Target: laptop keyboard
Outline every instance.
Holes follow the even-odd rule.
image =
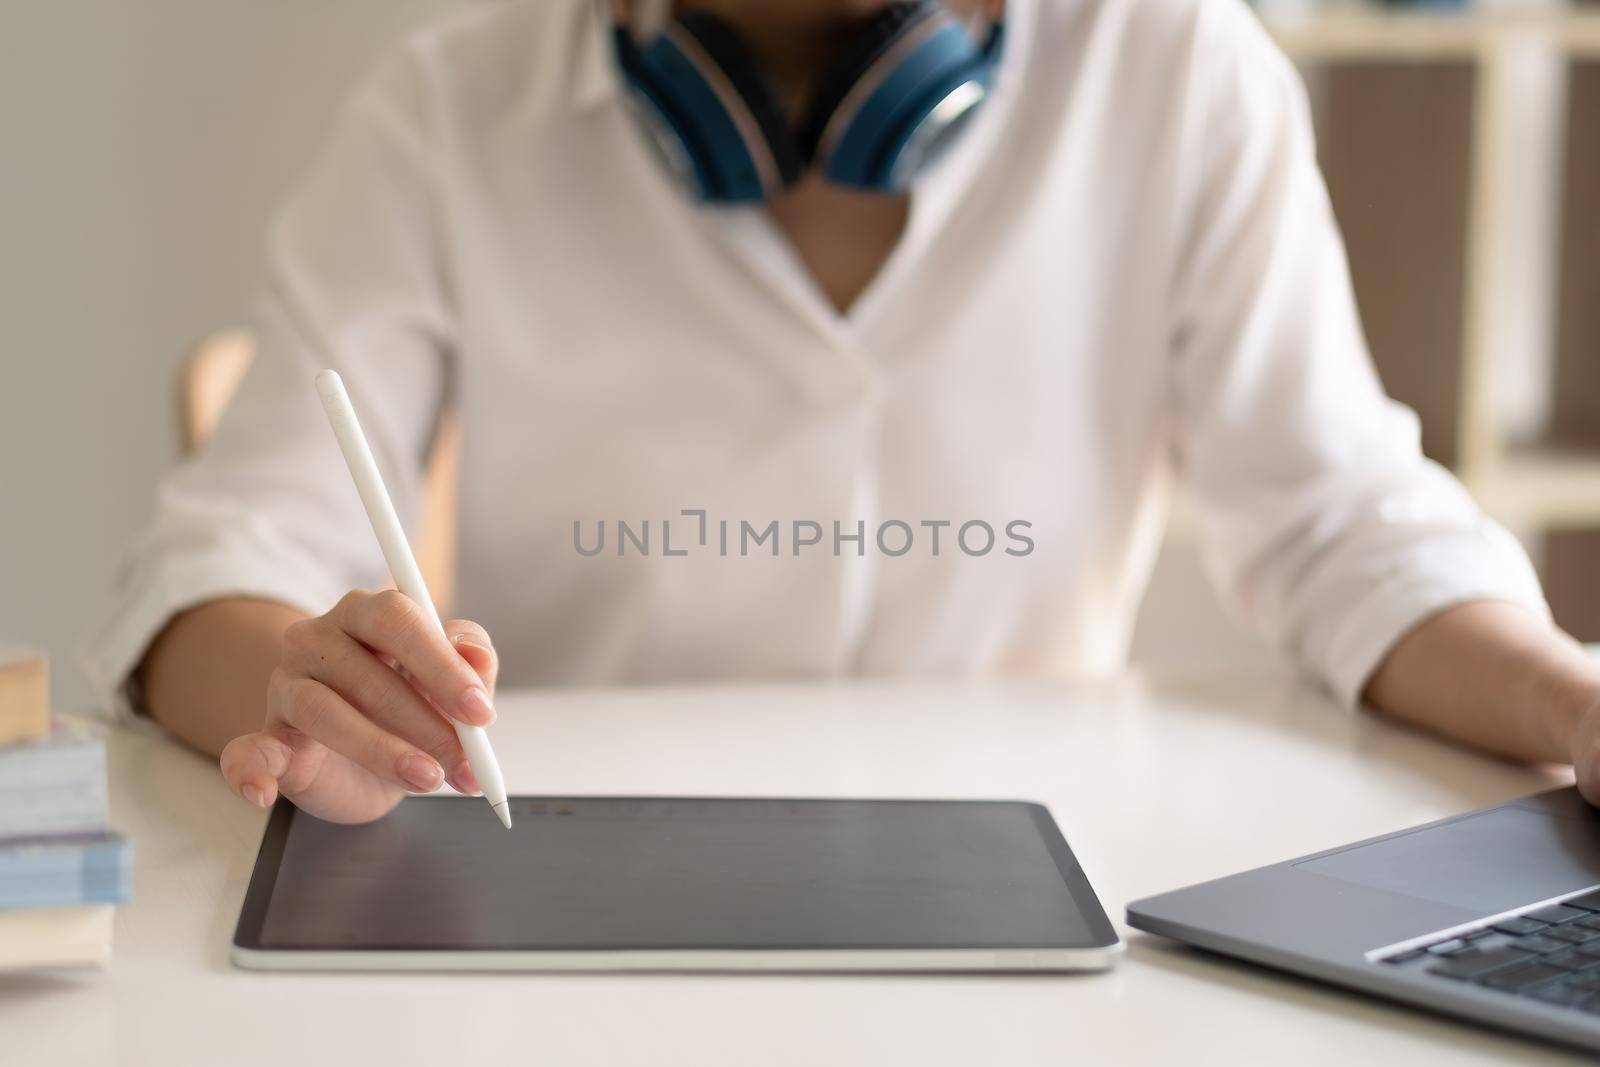
[[[1486,988],[1600,1016],[1600,889],[1556,904],[1538,907],[1512,917],[1500,917],[1468,931],[1459,931],[1432,943],[1394,952],[1379,958],[1385,964],[1415,968],[1447,980],[1470,983]]]

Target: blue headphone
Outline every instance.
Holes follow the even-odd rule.
[[[829,181],[875,191],[900,191],[948,146],[990,91],[1001,48],[1004,24],[996,22],[982,46],[937,0],[912,0],[887,4],[848,39],[819,74],[801,121],[791,126],[780,97],[746,45],[728,23],[707,11],[690,11],[676,18],[650,41],[638,45],[625,25],[613,29],[617,60],[646,127],[671,168],[698,199],[713,202],[763,201],[798,180],[806,165],[815,163]]]

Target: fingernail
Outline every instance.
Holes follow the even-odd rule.
[[[432,792],[439,787],[443,779],[443,772],[436,762],[424,756],[411,753],[400,760],[397,768],[400,777],[410,788],[418,792]]]
[[[462,794],[474,796],[481,795],[481,788],[473,772],[469,761],[463,759],[456,769],[451,777],[451,787]]]
[[[495,712],[485,691],[480,688],[474,687],[467,690],[460,701],[459,708],[462,718],[474,725],[487,726],[495,721]]]
[[[244,798],[249,804],[258,807],[265,807],[264,796],[261,790],[256,786],[246,784],[241,791]]]
[[[477,638],[476,635],[465,633],[456,635],[453,639],[453,643],[459,646],[466,646],[478,649],[487,652],[491,652],[492,648],[486,643]]]

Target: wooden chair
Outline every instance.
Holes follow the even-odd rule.
[[[454,595],[457,534],[457,500],[460,442],[460,422],[453,411],[445,411],[424,468],[420,527],[414,546],[420,567],[439,611],[445,615]],[[199,343],[184,363],[179,382],[179,416],[183,451],[188,455],[198,451],[213,433],[254,357],[254,340],[248,331],[233,329],[213,334]]]

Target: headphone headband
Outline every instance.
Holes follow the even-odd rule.
[[[690,11],[641,40],[642,18],[633,26],[615,25],[613,37],[618,62],[645,125],[671,167],[700,199],[717,203],[763,200],[796,181],[807,164],[814,164],[829,181],[882,192],[902,190],[945,149],[988,94],[1002,49],[1003,22],[995,21],[981,47],[966,28],[935,0],[889,3],[852,34],[816,78],[809,103],[797,126],[790,122],[778,93],[732,26],[707,11]],[[665,6],[656,0],[642,0],[635,14],[651,18]]]

